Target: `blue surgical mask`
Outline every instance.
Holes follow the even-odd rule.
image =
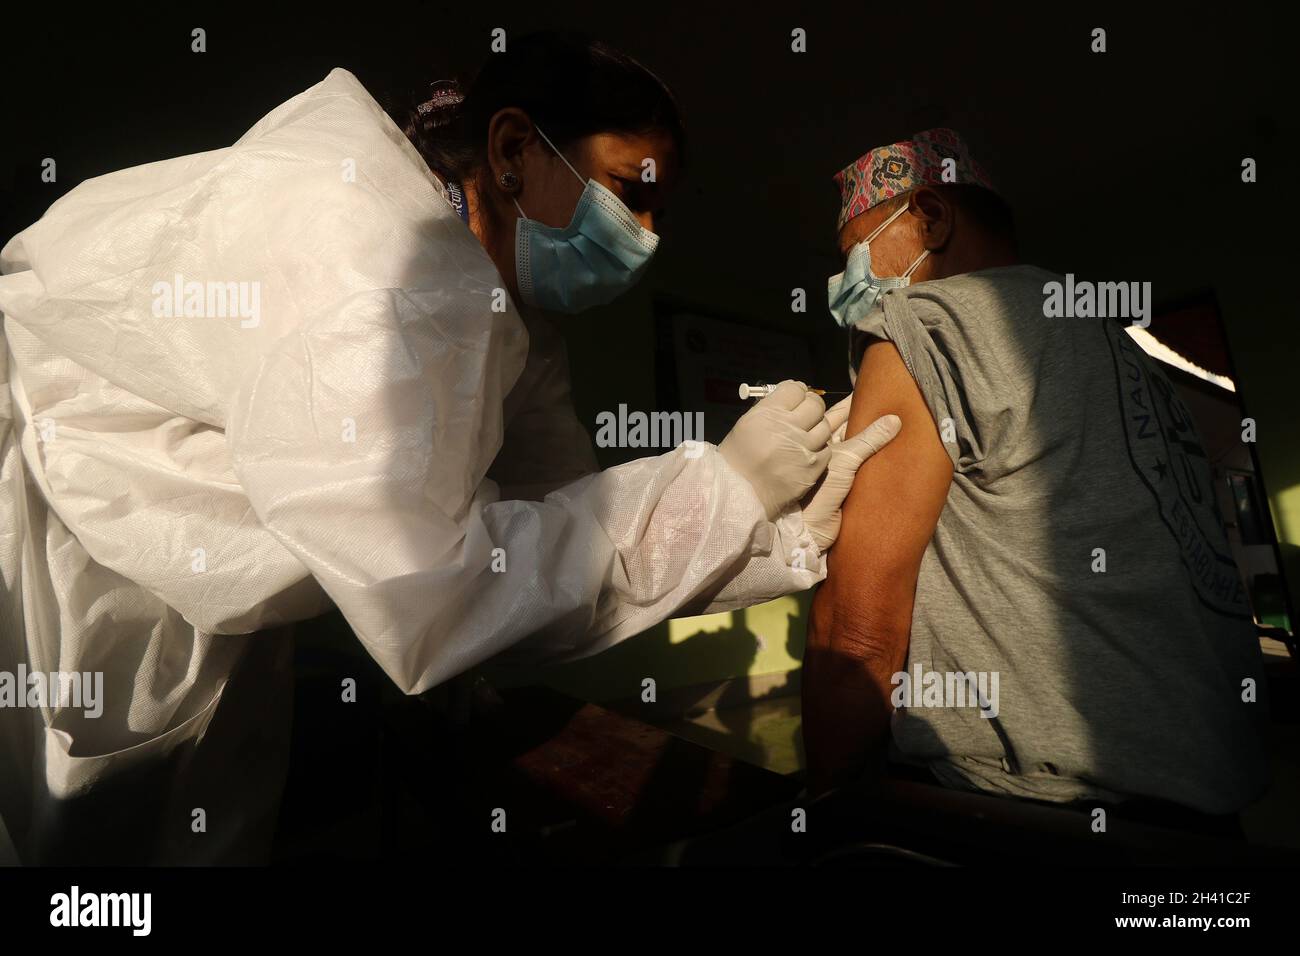
[[[516,273],[521,297],[527,303],[552,312],[575,313],[610,302],[634,285],[648,266],[658,244],[659,236],[642,226],[628,207],[604,186],[589,178],[568,226],[558,229],[527,218],[518,201],[514,201],[520,215],[516,227]],[[539,134],[581,182],[583,178],[538,127]]]
[[[904,204],[865,239],[853,247],[847,259],[845,271],[828,279],[828,298],[831,312],[837,323],[848,329],[870,313],[883,291],[905,287],[910,284],[910,276],[930,252],[925,249],[901,277],[877,277],[872,273],[869,243],[909,208]]]

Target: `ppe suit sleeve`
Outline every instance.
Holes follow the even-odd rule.
[[[485,471],[502,446],[503,423],[489,396],[503,387],[485,323],[487,296],[437,303],[431,318],[385,291],[353,301],[341,312],[287,337],[265,358],[235,403],[228,432],[236,473],[262,523],[320,582],[373,656],[402,689],[418,693],[528,638],[526,649],[551,657],[591,653],[676,614],[752,603],[811,586],[821,577],[820,556],[797,518],[768,523],[752,490],[711,445],[698,442],[580,479],[549,494],[544,501],[503,500]],[[454,388],[457,380],[495,383],[473,397]],[[354,419],[348,441],[325,424]],[[456,376],[428,374],[433,367],[457,371]],[[349,361],[324,361],[345,350]]]

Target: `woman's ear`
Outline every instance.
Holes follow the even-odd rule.
[[[932,252],[942,250],[947,244],[952,236],[956,212],[954,204],[937,190],[922,186],[914,190],[909,199],[909,212],[920,220],[921,235],[923,247]]]
[[[489,122],[487,137],[487,162],[494,191],[509,196],[517,194],[525,178],[527,162],[525,149],[537,140],[536,130],[531,120],[523,110],[515,107],[509,107],[496,112]]]

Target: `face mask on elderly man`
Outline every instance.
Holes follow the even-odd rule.
[[[828,298],[831,312],[837,323],[843,327],[851,327],[860,319],[869,313],[883,292],[890,289],[906,287],[913,272],[930,253],[926,249],[912,263],[901,277],[877,277],[871,269],[870,243],[907,210],[908,206],[904,204],[884,221],[865,239],[854,246],[848,257],[845,271],[828,279]]]

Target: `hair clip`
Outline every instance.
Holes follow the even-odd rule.
[[[424,119],[431,113],[460,105],[465,100],[458,83],[454,80],[441,80],[430,84],[430,98],[418,104],[416,108],[417,115]]]

